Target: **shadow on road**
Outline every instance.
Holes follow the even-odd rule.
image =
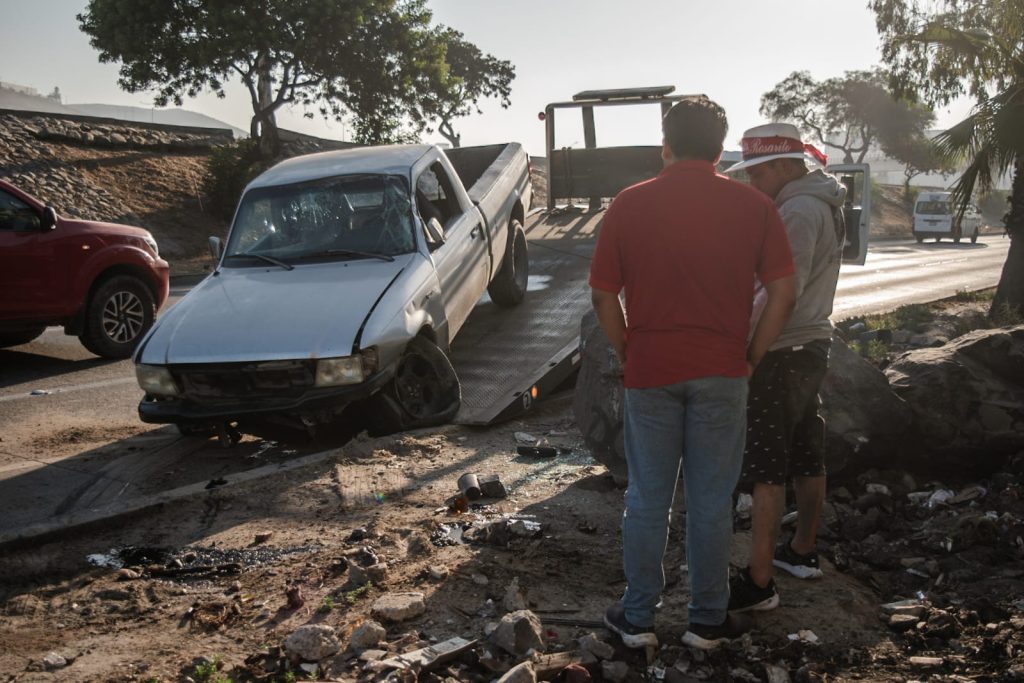
[[[93,356],[85,358],[68,358],[66,352],[62,358],[61,353],[66,347],[36,342],[30,345],[39,352],[24,351],[22,346],[14,349],[0,349],[0,388],[5,388],[21,384],[34,382],[90,369],[113,365],[124,361],[105,359]]]

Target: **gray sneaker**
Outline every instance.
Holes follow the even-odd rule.
[[[658,640],[656,635],[653,631],[653,627],[638,627],[630,623],[625,616],[623,603],[619,601],[608,608],[604,616],[604,622],[607,628],[620,636],[624,645],[630,648],[644,648],[650,646],[658,647]]]

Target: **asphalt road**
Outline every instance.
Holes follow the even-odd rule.
[[[75,516],[100,514],[118,500],[158,495],[170,490],[278,465],[331,444],[295,445],[249,439],[233,450],[219,449],[216,441],[180,437],[172,428],[141,424],[135,410],[141,397],[130,361],[107,361],[96,358],[58,328],[50,328],[34,343],[0,351],[0,518],[8,518],[0,527],[0,544],[6,531],[22,526],[70,523]],[[986,236],[975,245],[908,241],[880,242],[870,248],[866,266],[843,266],[835,308],[835,320],[953,296],[957,291],[982,289],[996,285],[1010,242],[1002,236]],[[174,285],[168,305],[173,306],[189,288]]]

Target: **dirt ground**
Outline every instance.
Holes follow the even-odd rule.
[[[822,543],[825,578],[817,582],[778,577],[783,607],[757,616],[753,636],[707,656],[680,645],[687,603],[684,544],[685,503],[677,501],[666,563],[668,585],[656,628],[662,646],[649,663],[642,653],[626,650],[601,625],[601,614],[624,590],[619,529],[623,493],[589,457],[574,426],[566,393],[523,420],[485,429],[451,427],[371,440],[361,437],[338,448],[328,462],[251,483],[224,487],[149,515],[2,555],[0,566],[0,673],[6,681],[196,681],[385,680],[352,652],[325,658],[311,675],[282,655],[281,642],[303,624],[327,624],[338,632],[344,649],[348,634],[368,618],[374,602],[385,593],[416,591],[425,595],[426,613],[404,622],[390,623],[381,649],[393,655],[459,636],[481,642],[459,659],[418,678],[425,681],[491,681],[515,661],[486,646],[488,628],[502,616],[516,582],[528,607],[542,620],[547,652],[576,651],[580,637],[592,633],[617,647],[613,659],[627,663],[629,680],[776,680],[780,669],[792,680],[1020,680],[1024,677],[1021,540],[1000,532],[955,553],[930,544],[927,525],[940,516],[954,521],[975,505],[928,510],[900,501],[902,490],[919,490],[903,473],[874,472],[832,484]],[[498,474],[509,494],[505,499],[480,499],[463,513],[449,509],[460,476],[466,472]],[[894,631],[880,605],[900,599],[917,599],[923,619],[907,632]],[[1002,485],[987,483],[991,504],[1021,516],[1019,477]],[[517,455],[517,434],[545,440],[559,452],[548,458]],[[746,564],[747,524],[738,517],[733,564]],[[541,524],[538,535],[512,533],[503,521],[510,515]],[[862,501],[877,482],[888,482],[892,497],[880,502]],[[865,534],[859,508],[876,518],[871,537]],[[885,528],[893,527],[895,548],[885,551]],[[372,581],[362,585],[356,575],[368,563]],[[911,555],[918,564],[902,565],[899,558]],[[797,638],[806,629],[818,643]],[[944,482],[960,490],[967,482]]]

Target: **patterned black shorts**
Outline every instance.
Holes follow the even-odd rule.
[[[757,367],[750,381],[747,416],[747,438],[739,490],[750,491],[755,483],[784,485],[789,477],[820,476],[825,474],[824,451],[825,421],[818,413],[820,402],[818,394],[827,370],[829,344],[828,340],[819,340],[797,347],[768,352]]]

